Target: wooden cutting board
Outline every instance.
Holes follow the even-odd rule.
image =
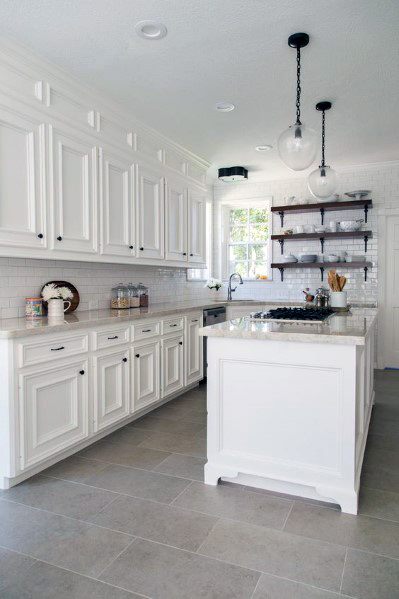
[[[70,313],[74,311],[78,306],[80,302],[80,297],[78,291],[74,285],[66,281],[53,280],[46,283],[43,286],[41,292],[46,285],[51,283],[59,287],[67,287],[71,291],[73,295],[72,299],[67,300],[71,302],[71,306],[67,309],[65,313]],[[43,304],[47,312],[47,302],[43,300]]]

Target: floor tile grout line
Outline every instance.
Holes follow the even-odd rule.
[[[152,599],[150,596],[144,595],[135,591],[132,591],[107,582],[94,577],[63,566],[58,565],[43,559],[34,557],[30,554],[23,552],[14,550],[0,544],[0,547],[7,550],[29,558],[34,560],[35,563],[30,566],[31,567],[38,563],[43,563],[49,566],[57,568],[61,570],[66,571],[81,577],[86,578],[98,583],[99,582],[111,588],[115,588],[117,589],[126,591],[131,594],[136,594],[145,599]],[[132,543],[137,539],[133,539],[133,540],[128,546],[132,545]]]
[[[202,547],[208,539],[211,534],[218,523],[220,519],[221,518],[217,518],[210,530],[203,541],[200,544],[196,550],[195,553],[201,555],[200,551]],[[223,561],[225,560],[220,560]]]
[[[114,557],[109,562],[97,575],[97,579],[100,580],[100,576],[110,567],[111,567],[114,562],[120,557],[122,556],[125,551],[126,551],[134,544],[138,537],[134,537],[131,542]]]
[[[254,599],[255,595],[256,592],[259,585],[260,581],[262,577],[262,574],[260,574],[250,598],[250,599]]]
[[[285,519],[283,525],[281,529],[283,531],[285,531],[285,527],[292,512],[294,507],[295,503],[296,502],[292,501],[292,504],[289,509]]]
[[[342,589],[343,585],[346,563],[348,555],[348,549],[347,547],[345,554],[343,567],[342,571],[340,584],[340,588],[339,592],[342,593]]]
[[[170,503],[169,501],[169,505],[175,507],[180,507],[174,505],[175,501],[187,490],[193,485],[194,481],[192,481],[174,498]]]

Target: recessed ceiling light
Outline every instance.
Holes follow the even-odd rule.
[[[270,145],[264,144],[266,145],[260,145],[255,147],[256,151],[261,152],[265,152],[270,151],[273,147],[274,146]]]
[[[167,32],[167,28],[164,24],[154,21],[148,20],[144,20],[146,21],[141,21],[136,24],[135,29],[136,32],[140,37],[151,40],[157,40],[162,38],[166,36]]]
[[[217,111],[224,112],[229,112],[234,110],[235,109],[235,105],[233,103],[227,102],[218,102],[215,107]]]

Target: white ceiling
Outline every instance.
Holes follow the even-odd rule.
[[[0,6],[0,33],[22,42],[38,54],[62,67],[112,96],[129,109],[140,119],[218,166],[243,165],[248,167],[255,178],[278,178],[288,176],[290,172],[277,157],[276,144],[279,133],[295,120],[295,52],[287,46],[288,35],[299,30],[310,33],[312,43],[303,50],[303,122],[319,129],[321,116],[314,109],[315,103],[324,98],[334,102],[333,110],[327,115],[327,162],[336,167],[393,160],[399,157],[398,113],[399,83],[399,0],[2,0]],[[158,41],[143,40],[134,33],[137,20],[158,19],[168,27],[168,37]],[[218,114],[213,107],[220,100],[234,102],[236,111]],[[272,144],[275,148],[267,154],[260,154],[253,149],[260,144]]]

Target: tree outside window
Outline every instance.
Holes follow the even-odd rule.
[[[226,221],[226,245],[228,269],[230,273],[235,272],[239,273],[243,278],[256,280],[268,276],[270,271],[269,240],[269,232],[270,214],[268,208],[258,207],[229,207]]]

